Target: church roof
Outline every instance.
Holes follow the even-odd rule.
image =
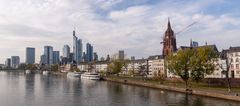
[[[218,50],[216,46],[217,45],[203,45],[205,46],[191,47],[194,48],[198,48],[209,47],[213,49],[214,51],[218,52]],[[189,46],[181,46],[179,49],[183,50],[188,48],[192,48]]]
[[[228,51],[231,52],[240,52],[240,47],[238,46],[236,47],[230,47]]]

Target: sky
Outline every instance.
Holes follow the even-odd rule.
[[[4,63],[7,58],[15,55],[20,57],[21,62],[25,62],[25,57],[26,47],[36,47],[36,62],[40,61],[40,55],[43,54],[43,47],[47,45],[53,46],[54,50],[62,51],[63,45],[68,44],[72,48],[72,32],[75,26],[76,32],[76,36],[83,40],[84,52],[85,50],[85,44],[88,42],[92,44],[95,52],[99,53],[99,57],[106,57],[107,54],[113,54],[118,52],[118,50],[124,50],[128,57],[133,56],[137,58],[147,57],[150,55],[158,55],[162,54],[162,46],[160,43],[167,27],[167,21],[169,16],[171,22],[172,28],[176,34],[178,47],[183,46],[188,46],[190,43],[190,39],[199,42],[199,45],[204,45],[206,41],[209,44],[216,44],[219,50],[226,49],[232,46],[240,46],[240,0],[0,0],[0,63]],[[182,31],[185,28],[192,23],[196,23],[186,30]]]

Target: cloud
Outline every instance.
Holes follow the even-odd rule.
[[[0,56],[1,54],[0,62],[3,63],[7,57],[14,55],[21,55],[21,62],[25,61],[25,47],[29,46],[36,47],[36,53],[37,61],[39,61],[39,57],[43,52],[43,45],[52,45],[55,50],[59,50],[61,51],[64,44],[68,44],[72,47],[72,32],[74,25],[77,30],[77,36],[83,40],[85,49],[85,43],[88,42],[92,43],[96,52],[102,56],[115,53],[122,48],[129,55],[127,56],[145,57],[156,54],[161,54],[161,50],[162,46],[160,42],[166,28],[167,22],[167,18],[170,17],[173,29],[177,33],[193,22],[198,22],[188,29],[177,35],[177,42],[178,46],[183,45],[189,45],[189,40],[191,39],[198,41],[202,44],[208,42],[211,44],[217,44],[219,49],[226,48],[230,46],[236,46],[240,44],[237,40],[240,26],[239,13],[234,11],[219,12],[217,6],[230,11],[232,7],[235,11],[236,6],[231,6],[235,4],[225,0],[203,0],[199,1],[191,0],[164,0],[162,1],[156,0],[75,0],[13,0],[9,1],[5,0],[0,0],[0,29]],[[231,42],[227,42],[227,40],[231,40]],[[228,7],[225,6],[226,3]]]

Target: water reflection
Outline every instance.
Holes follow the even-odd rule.
[[[25,75],[24,73],[10,72],[0,72],[0,104],[3,106],[66,106],[238,106],[240,103],[235,102],[216,99],[196,96],[173,92],[163,91],[156,89],[147,88],[135,86],[128,85],[124,85],[110,82],[100,81],[83,80],[77,79],[71,79],[60,76],[56,76],[52,75],[48,76],[44,76],[40,74],[33,74]]]

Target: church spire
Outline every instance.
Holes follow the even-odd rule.
[[[173,30],[171,28],[170,17],[168,17],[168,26],[167,30]]]

